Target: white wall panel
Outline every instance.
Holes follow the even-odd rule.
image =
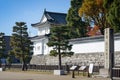
[[[83,43],[73,44],[72,51],[76,53],[74,54],[81,53],[94,53],[98,52],[96,53],[100,52],[104,52],[104,42],[102,41],[98,41],[100,42],[95,42]],[[44,40],[44,50],[43,52],[45,53],[42,53],[42,44],[43,42],[41,41],[34,43],[34,49],[33,52],[34,50],[34,55],[44,54],[46,54],[44,55],[49,54],[50,50],[51,50],[53,49],[49,47],[45,44],[49,41],[48,40]],[[117,51],[120,51],[120,40],[116,40],[114,44],[116,44],[114,46],[116,47],[114,48],[116,52]],[[37,48],[39,46],[41,46],[39,51]],[[37,50],[35,50],[36,47]]]
[[[88,43],[85,43],[73,44],[72,51],[76,53],[88,53],[99,52],[103,52],[104,50],[104,42],[92,42]]]
[[[114,44],[115,48],[114,46],[115,51],[120,51],[120,40],[116,40]]]

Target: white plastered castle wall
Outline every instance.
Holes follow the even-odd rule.
[[[33,55],[38,55],[45,54],[43,55],[49,54],[49,53],[52,48],[51,48],[47,46],[48,38],[46,37],[44,37],[40,39],[32,40],[34,48],[33,49]],[[37,27],[38,31],[38,37],[41,36],[46,35],[44,34],[49,34],[50,32],[50,24],[46,23],[43,25],[41,25]],[[43,20],[44,20],[44,19],[43,18]]]
[[[75,54],[86,53],[95,53],[104,52],[105,47],[104,44],[105,44],[104,41],[105,40],[101,41],[97,41],[93,42],[95,41],[89,42],[84,42],[80,43],[76,42],[78,43],[73,43],[72,50]],[[43,55],[49,54],[50,50],[52,50],[52,48],[47,46],[48,39],[46,38],[43,38],[33,41],[34,42],[33,46],[34,46],[33,52],[34,54],[32,55],[36,55],[45,54]],[[47,22],[47,18],[45,16],[45,14],[40,22],[44,24],[36,27],[38,30],[38,36],[44,35],[50,33],[50,29],[51,25],[48,23]],[[115,51],[120,51],[120,39],[116,39],[118,40],[115,40],[114,47],[115,45],[114,49],[115,47]]]
[[[78,54],[83,53],[95,53],[104,52],[105,47],[104,46],[104,41],[97,41],[99,42],[95,42],[81,43],[73,44],[72,48],[71,52],[72,51],[76,54],[77,54],[80,53]],[[34,49],[34,55],[45,54],[43,55],[49,54],[50,50],[52,50],[52,48],[47,46],[48,39],[43,39],[45,40],[40,40],[35,43],[34,42],[34,47],[35,45],[36,49]],[[114,47],[115,45],[115,51],[120,51],[120,40],[115,40]],[[39,50],[37,47],[41,46]],[[44,48],[42,48],[43,45]]]
[[[44,35],[50,33],[50,24],[45,23],[45,24],[40,26],[39,28],[38,26],[38,35],[41,36],[39,35]]]
[[[73,44],[72,49],[72,51],[76,53],[76,54],[79,53],[89,53],[102,52],[104,51],[104,42],[100,41],[101,42],[93,42],[85,43]]]

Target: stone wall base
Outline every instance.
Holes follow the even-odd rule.
[[[104,54],[102,53],[84,53],[82,54],[74,54],[73,56],[69,57],[62,57],[62,65],[68,64],[69,65],[76,65],[83,66],[81,65],[89,66],[89,64],[93,63],[95,67],[96,66],[104,66]],[[30,64],[41,65],[58,65],[58,56],[56,57],[51,56],[47,55],[41,55],[37,56],[33,56],[31,60]],[[116,52],[115,55],[115,64],[120,65],[120,52]]]

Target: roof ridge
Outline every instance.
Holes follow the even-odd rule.
[[[55,12],[50,11],[46,11],[44,12],[50,13],[59,14],[63,14],[67,15],[67,13]]]
[[[4,35],[4,37],[12,37],[9,35]]]

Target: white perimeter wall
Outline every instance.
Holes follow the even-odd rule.
[[[116,40],[115,42],[115,46],[114,44],[115,47],[114,47],[115,51],[120,51],[120,40]]]
[[[93,42],[85,43],[73,44],[72,51],[76,53],[91,53],[100,52],[104,52],[104,47],[105,49],[104,45],[104,41],[99,41],[101,42]],[[120,40],[116,40],[114,44],[114,47],[115,51],[120,51]]]
[[[72,50],[75,54],[82,53],[94,53],[98,52],[96,53],[100,52],[104,52],[104,41],[100,41],[98,42],[93,42],[85,43],[81,43],[73,44],[72,49]],[[45,44],[49,41],[46,39],[42,40],[39,40],[35,42],[34,43],[34,50],[33,48],[34,55],[45,54],[43,55],[49,54],[50,50],[51,50],[53,49],[49,47]],[[120,40],[115,40],[114,47],[115,51],[120,51]]]
[[[104,50],[104,42],[92,42],[88,43],[85,43],[73,44],[72,51],[76,53],[86,53],[99,52],[103,52]]]

